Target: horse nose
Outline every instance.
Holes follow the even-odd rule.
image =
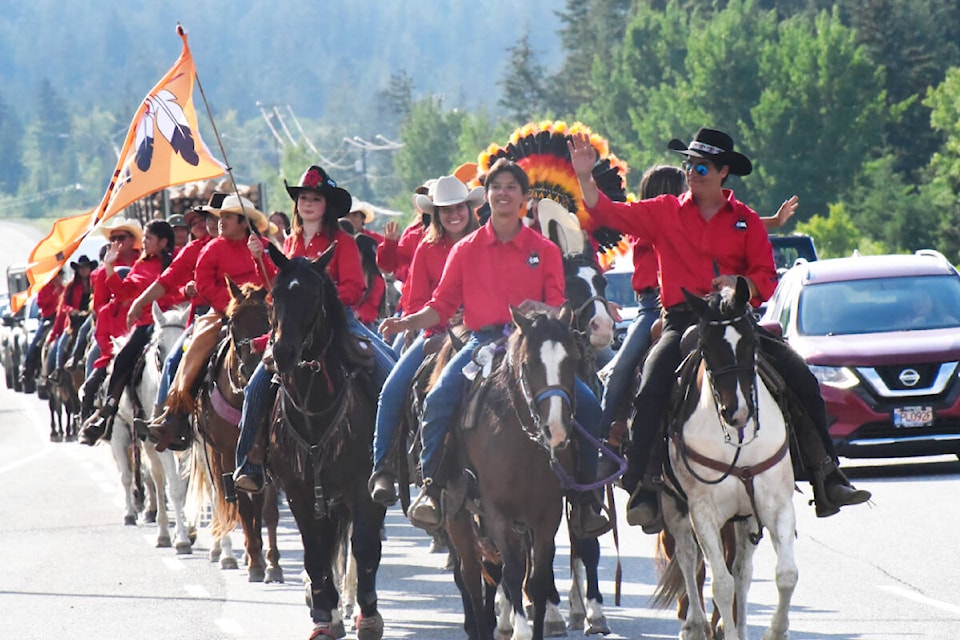
[[[295,351],[293,345],[282,343],[275,343],[272,350],[275,361],[282,364],[287,365],[291,363],[295,357]]]
[[[591,345],[596,348],[602,348],[608,346],[612,340],[614,324],[610,316],[605,314],[596,316],[590,321],[590,337]]]
[[[731,426],[741,426],[745,423],[746,417],[746,410],[740,402],[732,405],[723,405],[720,410],[721,416],[726,423]]]

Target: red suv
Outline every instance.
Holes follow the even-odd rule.
[[[819,381],[826,406],[829,427],[839,455],[850,457],[888,457],[960,453],[960,274],[940,253],[923,249],[912,255],[859,256],[798,264],[784,274],[759,323],[785,338],[804,358]]]

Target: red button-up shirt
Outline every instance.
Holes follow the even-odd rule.
[[[116,272],[105,281],[117,304],[126,311],[132,302],[136,298],[159,278],[163,269],[161,259],[156,256],[141,257],[122,280]],[[162,311],[167,310],[182,299],[178,292],[174,291],[167,293],[157,301]],[[153,324],[152,307],[145,307],[134,326],[141,326]]]
[[[164,289],[166,294],[178,293],[182,299],[186,297],[183,289],[186,284],[195,279],[195,272],[198,259],[202,250],[215,237],[207,235],[201,238],[193,240],[178,251],[170,264],[159,277],[158,281]],[[192,306],[207,304],[205,300],[199,299],[198,295],[191,299]]]
[[[407,304],[410,294],[409,269],[414,255],[425,232],[424,226],[419,218],[405,229],[399,240],[384,239],[378,246],[377,255],[377,265],[384,273],[392,273],[395,279],[403,282],[399,307],[407,313]]]
[[[328,274],[335,283],[341,303],[352,307],[360,301],[366,286],[359,250],[353,237],[338,228],[333,240],[337,242],[333,257],[327,268]],[[324,232],[314,233],[308,245],[304,245],[303,235],[299,233],[288,237],[284,242],[283,253],[289,257],[302,256],[312,260],[316,258],[333,243]]]
[[[657,255],[654,246],[650,243],[633,236],[628,235],[627,240],[632,249],[634,272],[631,279],[633,290],[639,293],[646,289],[659,286]]]
[[[50,318],[55,317],[60,300],[61,295],[64,289],[64,286],[58,273],[50,282],[43,286],[37,294],[37,302],[40,314],[42,318]]]
[[[230,295],[225,278],[228,274],[237,286],[250,283],[269,287],[268,280],[272,280],[277,271],[276,267],[267,255],[262,261],[267,274],[261,272],[260,263],[252,255],[247,245],[247,238],[236,240],[229,240],[224,237],[218,237],[207,243],[201,251],[197,261],[195,281],[198,293],[217,312],[224,313],[230,301]],[[261,242],[265,245],[267,240],[261,237]]]
[[[363,324],[368,325],[379,320],[380,314],[380,307],[385,291],[385,283],[383,278],[378,272],[375,276],[371,277],[370,284],[360,302],[355,307],[355,313],[358,320]]]
[[[596,206],[587,210],[598,223],[636,236],[653,244],[658,254],[661,286],[661,298],[664,308],[684,302],[682,289],[698,295],[705,295],[712,290],[711,283],[716,274],[747,276],[755,283],[759,296],[751,301],[756,305],[772,296],[777,280],[771,245],[765,227],[756,212],[737,200],[732,191],[724,189],[727,201],[709,221],[704,220],[689,191],[680,196],[664,195],[643,201],[622,203],[613,202],[601,192]]]
[[[490,222],[455,244],[449,255],[440,281],[433,295],[427,304],[437,312],[442,323],[446,323],[462,304],[464,308],[464,324],[474,331],[486,326],[511,322],[510,305],[515,306],[528,299],[544,302],[552,306],[561,306],[564,301],[564,272],[559,248],[539,233],[523,226],[511,240],[504,242],[498,240]]]

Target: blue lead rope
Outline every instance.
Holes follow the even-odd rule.
[[[588,441],[598,448],[602,455],[616,462],[618,466],[618,470],[608,477],[585,485],[578,484],[575,480],[559,463],[555,458],[551,462],[551,466],[560,481],[561,485],[564,489],[584,492],[603,487],[621,477],[627,471],[627,461],[615,453],[606,445],[586,430],[577,420],[573,419],[572,424],[578,432],[586,437]]]

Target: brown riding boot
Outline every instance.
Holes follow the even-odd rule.
[[[831,516],[839,512],[841,507],[864,503],[873,496],[869,491],[855,488],[833,461],[828,459],[811,473],[811,482],[813,489],[813,498],[810,502],[815,505],[816,515],[821,518]]]
[[[612,529],[612,522],[602,513],[602,509],[593,491],[574,492],[568,499],[570,506],[570,520],[576,535],[580,538],[596,538]]]
[[[415,526],[422,529],[430,530],[439,526],[442,522],[439,501],[440,490],[430,478],[426,478],[420,493],[411,506],[409,512],[409,520]]]
[[[156,451],[161,452],[168,448],[174,451],[182,451],[188,448],[192,438],[189,414],[181,412],[168,411],[159,424],[153,424],[148,428],[149,439],[156,443]]]
[[[384,469],[373,472],[368,482],[368,487],[372,500],[386,507],[393,506],[399,500],[395,488],[395,479],[392,473]]]

